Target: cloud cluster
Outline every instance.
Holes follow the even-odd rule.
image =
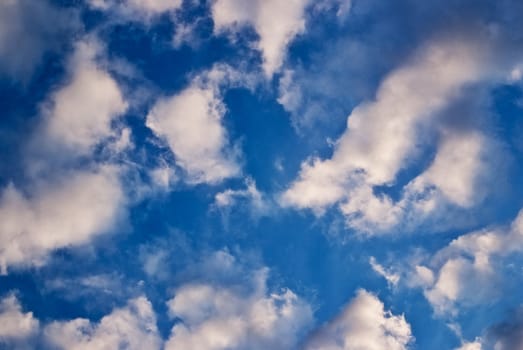
[[[301,33],[305,30],[305,10],[309,2],[308,0],[291,0],[287,1],[269,0],[256,0],[247,2],[240,0],[217,0],[212,2],[212,17],[214,21],[215,31],[218,33],[228,30],[237,30],[243,25],[248,24],[254,27],[260,38],[257,45],[263,56],[263,68],[266,75],[270,77],[280,68],[286,55],[287,46],[295,36]]]
[[[127,305],[115,309],[109,314],[105,316],[98,322],[93,322],[87,319],[80,318],[68,321],[56,321],[44,324],[34,317],[32,312],[24,313],[18,300],[13,294],[3,298],[0,303],[0,319],[3,325],[0,334],[0,346],[5,345],[21,349],[46,346],[55,349],[108,349],[160,349],[162,342],[157,330],[156,318],[150,302],[144,297],[139,297],[128,301]]]
[[[22,348],[27,344],[27,340],[33,337],[38,333],[39,325],[39,321],[35,319],[32,312],[23,313],[20,303],[15,295],[7,295],[0,302],[0,322],[2,326],[0,330],[0,347],[7,346]]]
[[[482,81],[491,75],[489,55],[492,51],[487,42],[458,37],[444,38],[427,43],[406,63],[389,74],[381,83],[374,100],[362,103],[355,108],[348,117],[346,130],[336,143],[332,156],[326,159],[312,158],[303,163],[298,177],[283,194],[281,200],[284,205],[300,208],[310,208],[319,214],[333,204],[340,203],[341,212],[347,217],[349,225],[361,231],[376,232],[385,231],[398,224],[402,219],[432,212],[447,204],[465,208],[478,204],[483,197],[475,192],[489,159],[490,145],[495,144],[475,128],[459,132],[446,127],[441,115],[463,92],[467,86]],[[386,194],[376,194],[375,188],[381,186],[394,186],[399,173],[413,164],[430,144],[431,139],[439,139],[435,156],[430,166],[404,186],[400,200],[396,202]]]
[[[379,350],[383,349],[398,350],[406,350],[413,339],[410,326],[403,316],[396,316],[389,311],[385,311],[383,303],[374,295],[364,290],[359,290],[356,296],[343,310],[338,316],[314,333],[305,348],[309,350]]]
[[[173,96],[161,98],[157,101],[148,114],[146,124],[155,134],[166,142],[176,158],[176,164],[186,172],[186,181],[193,184],[204,183],[217,183],[223,180],[240,175],[240,168],[237,151],[230,141],[223,120],[226,113],[226,108],[223,102],[220,89],[223,84],[235,84],[249,78],[240,77],[240,73],[227,66],[217,65],[210,70],[195,77],[188,87]]]
[[[118,349],[122,348],[129,349],[161,349],[161,342],[156,323],[156,317],[151,304],[144,296],[129,301],[126,306],[114,310],[96,323],[89,320],[80,318],[69,321],[56,321],[46,325],[43,331],[45,341],[58,349],[72,349],[76,350],[87,349]]]
[[[10,266],[41,265],[50,253],[58,249],[87,243],[95,236],[110,231],[124,218],[127,197],[120,179],[123,167],[109,160],[93,160],[97,147],[108,147],[119,139],[119,130],[114,127],[117,118],[127,110],[127,104],[117,83],[96,61],[103,50],[93,38],[77,42],[75,49],[68,62],[68,81],[51,95],[42,108],[41,124],[36,130],[35,136],[28,142],[25,161],[25,170],[28,181],[24,184],[9,184],[0,195],[0,239],[2,247],[0,251],[0,271],[5,274]]]
[[[177,288],[174,297],[168,303],[170,314],[180,320],[173,328],[169,339],[166,344],[166,349],[204,349],[208,350],[231,349],[291,349],[297,345],[300,337],[312,324],[312,310],[307,303],[290,290],[271,291],[267,283],[269,269],[263,268],[245,273],[244,268],[238,265],[235,258],[223,250],[209,257],[202,264],[203,270],[213,269],[209,276],[223,276],[217,281],[213,282],[208,280],[189,282]]]
[[[523,247],[523,212],[521,212],[509,227],[500,227],[482,230],[463,235],[455,239],[446,247],[431,256],[426,264],[420,263],[415,265],[414,285],[420,285],[424,290],[424,294],[433,307],[436,313],[441,315],[458,313],[459,307],[471,307],[499,297],[499,286],[503,284],[504,273],[500,273],[507,268],[504,258],[521,251]]]

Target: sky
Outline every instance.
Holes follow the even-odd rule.
[[[516,0],[315,0],[0,0],[0,349],[331,350],[523,350],[523,202],[523,2]]]

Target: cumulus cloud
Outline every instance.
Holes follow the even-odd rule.
[[[220,92],[220,85],[226,82],[240,79],[238,73],[225,66],[216,66],[211,70],[195,77],[189,86],[179,93],[173,96],[159,99],[148,114],[146,125],[159,137],[164,139],[176,157],[176,164],[186,172],[186,181],[190,183],[217,183],[225,179],[239,175],[240,169],[237,158],[237,152],[230,144],[227,131],[222,123],[226,110]]]
[[[72,349],[76,350],[85,349],[118,349],[122,348],[129,349],[161,349],[161,342],[156,323],[156,317],[151,304],[144,296],[129,301],[126,306],[114,310],[96,323],[89,320],[80,318],[63,322],[56,321],[46,325],[43,331],[46,342],[59,349]]]
[[[91,171],[69,171],[53,181],[36,183],[29,196],[11,184],[2,193],[0,199],[0,239],[2,243],[0,250],[0,264],[2,273],[6,273],[9,265],[41,265],[49,253],[57,249],[86,243],[97,235],[111,230],[122,218],[126,202],[126,198],[119,180],[118,170],[110,166],[103,166]]]
[[[268,269],[262,268],[245,274],[244,267],[238,265],[235,258],[223,251],[215,254],[209,262],[204,262],[201,266],[215,281],[207,279],[202,281],[189,282],[177,288],[174,297],[168,303],[171,315],[181,320],[173,328],[169,339],[166,344],[166,349],[208,349],[289,349],[296,346],[300,335],[308,328],[312,320],[312,312],[310,306],[290,290],[271,291],[267,285]],[[216,281],[217,276],[222,276],[221,281]],[[227,278],[230,282],[224,282],[223,278]]]
[[[421,263],[416,265],[414,277],[415,283],[421,286],[427,299],[432,305],[436,313],[440,315],[452,315],[458,312],[458,306],[470,307],[499,297],[499,286],[502,282],[503,274],[499,272],[504,270],[503,259],[516,252],[520,252],[523,248],[523,213],[521,212],[508,228],[501,227],[483,230],[466,234],[455,239],[449,245],[433,255],[425,265]]]
[[[35,319],[32,312],[23,312],[20,303],[15,295],[10,295],[3,298],[0,302],[0,323],[3,325],[0,328],[0,348],[3,345],[9,345],[14,347],[14,344],[21,345],[16,343],[22,342],[36,335],[39,330],[39,321]]]
[[[398,350],[408,349],[409,344],[413,341],[410,326],[403,316],[394,315],[389,311],[385,311],[383,303],[374,295],[364,290],[359,290],[356,296],[343,310],[339,315],[312,335],[305,348],[309,350],[379,350],[383,349]]]
[[[283,205],[298,208],[310,208],[320,214],[328,207],[339,202],[341,211],[347,217],[349,226],[364,232],[376,232],[385,231],[398,224],[405,215],[415,218],[418,211],[422,214],[435,211],[445,204],[467,208],[479,203],[483,196],[477,189],[487,163],[496,157],[485,157],[494,143],[473,128],[468,131],[461,130],[449,132],[441,115],[461,94],[464,88],[485,78],[488,74],[490,49],[487,44],[458,37],[451,39],[442,39],[430,42],[419,49],[409,61],[389,74],[382,82],[373,101],[365,102],[357,106],[348,117],[346,130],[336,143],[332,157],[325,159],[311,158],[303,163],[298,177],[282,195],[281,200]],[[419,176],[412,179],[403,190],[401,200],[397,203],[385,193],[377,194],[375,190],[377,186],[394,186],[398,173],[417,160],[425,147],[429,146],[434,134],[439,135],[440,140],[435,157],[430,167]]]
[[[99,43],[90,39],[78,42],[75,51],[69,61],[70,80],[53,94],[44,110],[45,118],[45,126],[41,136],[45,137],[45,143],[50,147],[54,147],[63,152],[64,147],[70,153],[84,155],[92,152],[94,147],[104,140],[115,134],[112,123],[125,112],[128,106],[116,81],[105,71],[97,66],[96,60],[102,50]]]
[[[265,73],[269,77],[280,68],[286,55],[287,46],[295,36],[301,33],[305,30],[305,10],[309,2],[308,0],[291,0],[287,1],[269,0],[258,0],[246,2],[241,0],[217,0],[212,2],[212,15],[214,22],[216,32],[219,33],[226,30],[237,29],[246,24],[252,25],[260,37],[258,44],[258,49],[262,52],[263,60],[263,68]]]

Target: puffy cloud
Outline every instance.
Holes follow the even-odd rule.
[[[472,40],[466,42],[458,37],[453,39],[441,39],[426,44],[406,63],[389,74],[380,85],[375,100],[363,103],[355,108],[348,118],[346,131],[336,143],[332,156],[326,159],[312,158],[303,163],[298,177],[281,196],[281,204],[298,208],[310,208],[320,214],[328,207],[336,203],[341,203],[339,208],[347,218],[349,226],[365,233],[385,232],[400,223],[408,226],[418,224],[426,217],[450,206],[469,208],[479,203],[486,193],[476,189],[488,176],[488,167],[495,163],[496,144],[470,125],[471,130],[445,127],[448,122],[442,115],[470,84],[481,81],[491,72],[486,67],[490,66],[488,44]],[[438,135],[439,141],[435,157],[431,165],[418,176],[413,178],[402,190],[400,199],[395,201],[385,193],[376,193],[376,187],[394,185],[399,172],[411,165],[434,138],[434,134]]]
[[[284,200],[293,206],[319,208],[333,203],[345,197],[344,186],[353,173],[362,172],[368,185],[377,185],[391,183],[406,160],[415,154],[417,133],[420,129],[420,125],[429,117],[444,107],[463,85],[476,79],[482,66],[479,62],[477,48],[459,42],[446,41],[433,43],[424,48],[412,61],[390,74],[382,83],[377,93],[376,101],[364,103],[355,108],[348,118],[347,129],[338,141],[332,158],[324,160],[317,159],[303,165],[299,178],[284,195]],[[309,193],[320,192],[322,187],[328,193],[315,201]]]
[[[503,258],[523,249],[523,212],[521,212],[508,228],[501,227],[483,230],[466,234],[455,239],[447,246],[432,256],[426,265],[420,264],[415,265],[415,283],[423,287],[425,295],[437,314],[442,315],[458,313],[457,306],[473,306],[498,297],[500,283],[504,275],[499,272],[504,270]]]
[[[482,345],[480,341],[475,341],[473,342],[467,342],[463,344],[458,348],[454,349],[457,350],[483,350]]]
[[[269,0],[256,0],[247,2],[240,0],[217,0],[212,3],[212,15],[214,22],[216,32],[237,28],[244,24],[252,25],[260,37],[258,47],[262,53],[263,57],[263,68],[267,76],[269,77],[281,67],[285,57],[287,47],[294,37],[304,31],[305,27],[305,9],[309,2],[308,0],[291,0],[287,1]]]
[[[343,310],[338,316],[312,335],[305,348],[309,350],[379,350],[383,349],[398,350],[407,349],[409,344],[413,341],[410,326],[403,316],[396,316],[389,311],[385,311],[383,303],[374,295],[364,290],[359,290],[356,296]]]
[[[129,301],[125,307],[114,309],[111,314],[104,316],[99,322],[94,323],[89,320],[80,318],[63,322],[53,322],[46,326],[43,332],[46,342],[57,348],[78,350],[83,349],[118,349],[122,348],[129,349],[161,349],[161,342],[156,323],[156,317],[151,304],[144,296]]]
[[[65,36],[67,31],[74,31],[77,27],[76,16],[73,12],[65,10],[59,10],[45,0],[36,2],[28,0],[5,0],[0,3],[0,55],[2,59],[0,63],[0,75],[6,75],[16,80],[27,81],[46,53],[59,48],[61,38]]]
[[[227,133],[222,120],[226,112],[226,108],[222,101],[219,89],[221,84],[227,81],[239,79],[238,74],[227,67],[218,66],[195,78],[189,86],[179,93],[171,97],[159,99],[147,116],[147,126],[158,136],[166,141],[176,158],[176,162],[187,174],[186,180],[190,183],[217,183],[227,178],[239,175],[240,167],[237,162],[235,150],[230,147]]]
[[[118,170],[110,166],[102,166],[91,171],[69,171],[53,181],[43,181],[36,184],[29,195],[11,185],[2,192],[0,199],[0,265],[2,273],[6,273],[9,265],[39,265],[43,263],[48,254],[57,249],[86,243],[95,236],[111,230],[123,216],[126,197],[119,180]]]
[[[3,325],[0,328],[0,346],[8,344],[12,345],[17,342],[26,340],[36,335],[39,330],[39,321],[35,319],[32,312],[23,313],[20,303],[15,295],[10,295],[3,298],[0,302],[0,323]]]
[[[112,123],[127,110],[127,104],[117,83],[109,74],[97,65],[96,60],[101,51],[100,45],[94,40],[88,40],[77,42],[75,51],[69,61],[70,81],[52,95],[44,111],[45,115],[45,126],[41,136],[45,138],[45,145],[62,151],[68,151],[74,154],[84,155],[90,153],[96,145],[110,137],[116,135]]]
[[[312,312],[309,306],[290,290],[286,289],[276,292],[269,291],[267,285],[268,269],[264,268],[247,273],[242,266],[238,266],[234,258],[226,252],[218,252],[208,262],[204,262],[201,267],[211,276],[220,276],[230,281],[226,283],[222,280],[214,283],[209,280],[187,283],[176,289],[175,297],[168,302],[171,315],[182,320],[173,327],[170,338],[166,344],[166,349],[208,350],[215,349],[288,349],[296,346],[300,335],[307,329],[312,320]]]

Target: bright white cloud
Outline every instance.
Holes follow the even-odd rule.
[[[161,349],[161,342],[156,323],[156,317],[151,304],[145,297],[141,297],[130,300],[126,306],[115,310],[111,314],[104,316],[97,324],[81,318],[63,322],[52,322],[44,328],[44,335],[47,342],[58,349],[82,350],[95,349],[99,350],[126,349],[132,350],[151,349]]]
[[[394,315],[389,311],[385,311],[383,303],[374,295],[361,289],[355,297],[336,318],[328,323],[312,336],[305,348],[309,350],[380,350],[384,349],[393,350],[405,350],[413,340],[410,327],[403,315],[399,316]]]
[[[499,271],[502,267],[502,258],[514,253],[523,250],[523,212],[521,212],[509,228],[497,228],[484,230],[463,235],[452,241],[449,245],[432,256],[427,265],[419,264],[415,266],[417,283],[423,287],[425,295],[437,314],[442,315],[458,313],[458,306],[472,306],[497,297],[502,276]]]
[[[263,68],[267,76],[270,76],[280,68],[284,60],[288,44],[292,41],[295,36],[301,33],[305,30],[305,9],[309,2],[308,0],[290,0],[286,1],[272,0],[256,0],[252,1],[234,0],[215,0],[212,5],[212,14],[216,32],[221,32],[225,30],[234,29],[246,24],[252,25],[260,37],[258,47],[263,56]]]
[[[0,324],[2,325],[0,328],[0,348],[3,345],[25,340],[37,334],[39,327],[39,321],[35,319],[32,312],[23,313],[20,303],[15,295],[10,295],[3,298],[0,302]]]
[[[221,99],[219,88],[222,83],[236,78],[238,73],[234,73],[227,67],[215,67],[215,68],[195,78],[189,87],[172,97],[160,99],[156,103],[147,116],[147,126],[158,136],[165,140],[176,157],[176,162],[187,174],[187,182],[192,183],[217,183],[227,178],[239,175],[240,171],[235,150],[231,148],[227,133],[222,120],[226,112],[226,108]],[[236,77],[231,77],[232,73]]]
[[[172,316],[182,320],[173,327],[169,341],[165,344],[167,350],[182,349],[190,350],[247,349],[290,349],[296,346],[300,335],[306,331],[312,320],[312,312],[309,306],[290,290],[286,289],[276,292],[269,291],[267,285],[268,269],[264,268],[246,273],[242,267],[238,265],[234,258],[225,252],[218,252],[206,263],[202,263],[202,268],[213,277],[218,275],[232,277],[234,281],[226,283],[196,282],[183,285],[176,290],[175,297],[167,303]]]
[[[86,243],[95,236],[111,230],[122,218],[126,201],[125,195],[120,183],[117,169],[110,166],[104,166],[92,171],[69,171],[52,181],[44,181],[36,184],[29,195],[11,185],[4,189],[0,197],[0,265],[2,273],[6,273],[9,266],[16,265],[39,265],[43,263],[48,254],[57,249]]]
[[[101,50],[98,44],[91,39],[77,43],[75,52],[69,61],[70,81],[63,87],[54,93],[45,111],[46,116],[44,133],[46,138],[45,142],[49,143],[53,146],[62,151],[64,147],[70,151],[77,152],[81,155],[89,153],[100,142],[115,134],[112,125],[116,118],[126,111],[127,105],[116,81],[106,72],[98,67],[95,61]]]
[[[457,350],[483,350],[482,345],[480,341],[477,340],[473,342],[467,342],[463,344],[458,348],[454,349]]]
[[[375,101],[363,103],[356,107],[348,118],[347,129],[337,142],[332,157],[328,159],[311,158],[303,163],[298,177],[281,196],[281,204],[298,208],[310,208],[321,214],[328,206],[341,202],[340,209],[347,218],[349,226],[366,233],[375,233],[385,231],[398,224],[407,216],[407,222],[415,221],[447,205],[470,207],[479,202],[485,193],[477,190],[480,180],[485,179],[486,167],[490,159],[487,155],[492,143],[477,131],[461,132],[450,132],[443,128],[433,128],[441,122],[439,114],[460,94],[463,87],[484,77],[483,69],[487,65],[484,46],[455,41],[442,40],[430,43],[421,49],[408,63],[392,72],[380,85]],[[432,165],[403,189],[402,198],[395,203],[386,193],[375,194],[375,186],[393,185],[398,173],[418,157],[429,127],[440,133],[440,142]]]
[[[472,206],[483,193],[476,184],[480,176],[488,171],[486,161],[486,153],[488,146],[488,140],[482,135],[477,133],[465,134],[453,133],[455,134],[444,135],[440,144],[434,160],[430,167],[410,184],[407,191],[414,191],[416,194],[425,192],[432,187],[436,187],[441,194],[451,202],[463,207]]]

